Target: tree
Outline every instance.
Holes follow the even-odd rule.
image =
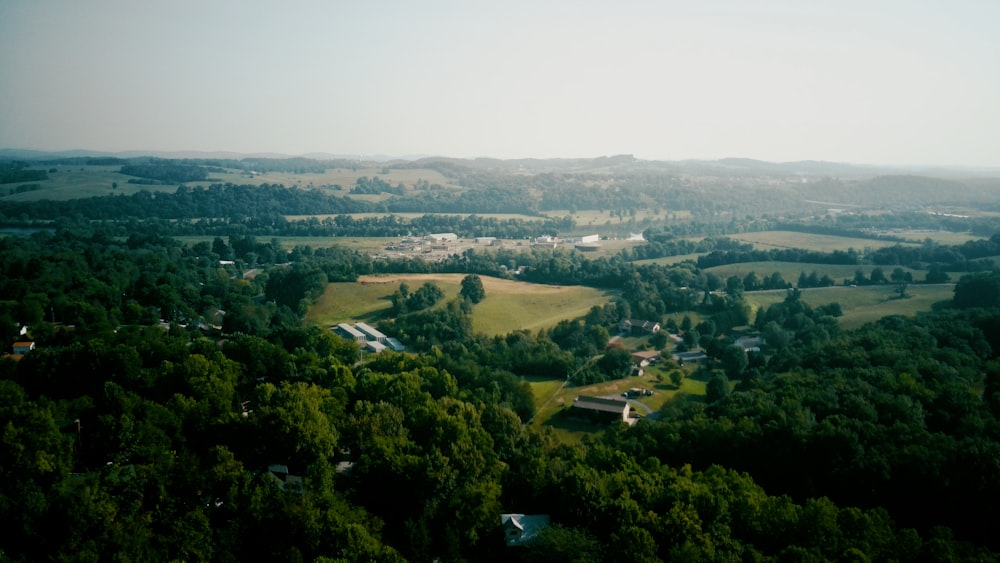
[[[732,345],[725,348],[722,354],[721,361],[723,369],[729,377],[736,378],[740,378],[748,366],[749,362],[746,352],[739,346]]]
[[[632,360],[631,355],[626,349],[613,347],[606,350],[604,355],[598,360],[597,365],[606,376],[610,379],[617,379],[626,377],[631,373],[632,365]]]
[[[460,295],[475,304],[481,302],[486,296],[482,281],[478,275],[474,274],[471,274],[464,277],[461,283],[461,288]]]
[[[724,374],[720,373],[716,373],[708,382],[706,386],[706,393],[705,397],[706,403],[710,404],[716,402],[729,396],[731,392],[729,378]]]

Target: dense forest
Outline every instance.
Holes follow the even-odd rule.
[[[767,273],[722,279],[703,268],[742,260],[794,260],[790,249],[764,255],[722,235],[789,221],[762,218],[672,221],[646,232],[649,243],[601,258],[553,248],[471,249],[432,263],[418,259],[379,259],[341,247],[283,246],[275,237],[285,229],[336,229],[354,235],[411,231],[558,233],[572,226],[555,220],[506,222],[479,216],[382,217],[289,221],[282,215],[319,213],[315,207],[371,204],[296,187],[219,185],[59,202],[0,202],[4,224],[46,226],[30,235],[0,237],[0,335],[5,346],[30,339],[34,348],[0,357],[0,560],[135,561],[644,561],[999,560],[1000,450],[1000,273],[987,260],[1000,254],[997,230],[978,241],[798,255],[800,263],[877,265],[863,283],[892,283],[903,269],[958,272],[952,299],[914,317],[891,316],[850,331],[840,327],[838,303],[812,308],[795,288],[827,283],[804,273],[798,282]],[[707,359],[683,375],[706,382],[704,395],[680,393],[633,426],[618,423],[582,441],[566,441],[530,422],[540,409],[524,375],[583,385],[620,378],[632,370],[628,352],[608,344],[622,319],[661,319],[670,331],[684,335],[677,349],[702,349]],[[378,328],[405,341],[410,351],[362,355],[358,345],[304,319],[329,282],[357,280],[362,274],[462,273],[462,292],[451,300],[434,283],[389,288],[392,311]],[[489,336],[473,332],[471,316],[491,298],[479,276],[514,277],[526,282],[613,289],[609,302],[544,329]],[[567,161],[558,169],[490,185],[512,201],[578,174]],[[500,514],[548,515],[550,524],[524,547],[506,547]],[[465,169],[445,160],[434,164],[469,186],[468,202],[489,197],[490,161]],[[753,311],[744,292],[763,288],[788,289],[782,301]],[[253,167],[309,171],[312,161],[253,163]],[[759,336],[761,346],[751,350],[734,344],[734,330]],[[697,253],[707,258],[668,264],[635,260]],[[364,189],[384,195],[397,187],[365,178]],[[213,240],[186,245],[172,237],[207,233]],[[598,189],[579,176],[581,203]],[[180,161],[177,166],[232,167],[220,162]],[[604,167],[630,166],[628,158],[603,160]],[[663,350],[666,331],[644,342]],[[102,166],[150,164],[102,159]],[[801,228],[835,228],[823,219]],[[857,237],[858,225],[840,225]]]

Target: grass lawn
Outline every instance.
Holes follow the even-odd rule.
[[[766,231],[762,232],[744,233],[737,235],[729,235],[731,239],[753,244],[755,248],[766,250],[773,248],[795,248],[812,251],[831,252],[835,250],[845,251],[851,248],[861,251],[866,248],[878,248],[895,246],[900,243],[868,239],[815,234],[790,231]]]
[[[930,311],[933,304],[940,301],[950,300],[953,296],[954,289],[952,284],[930,285],[909,285],[907,291],[909,297],[902,299],[896,298],[894,285],[889,284],[880,286],[874,286],[814,288],[802,290],[801,300],[813,307],[836,302],[841,305],[844,315],[838,319],[840,326],[847,329],[857,328],[867,323],[889,315],[903,315],[910,316],[923,311]],[[786,295],[785,290],[749,292],[745,294],[747,300],[755,310],[783,301]]]
[[[594,306],[606,304],[614,295],[610,292],[579,286],[552,286],[481,276],[487,298],[474,307],[472,322],[474,332],[490,335],[504,334],[521,329],[535,330],[556,325],[560,320],[582,317]],[[350,320],[374,321],[387,314],[391,306],[389,298],[402,282],[406,282],[413,291],[429,281],[438,285],[445,294],[444,302],[458,297],[463,274],[408,274],[404,275],[364,276],[355,283],[330,283],[328,289],[308,311],[307,320],[329,325]]]

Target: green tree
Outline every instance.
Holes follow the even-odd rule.
[[[481,278],[475,274],[471,274],[464,277],[461,283],[461,288],[460,295],[475,304],[481,302],[486,296],[485,290]]]

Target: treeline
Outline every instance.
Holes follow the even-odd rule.
[[[164,160],[155,160],[140,164],[127,164],[122,166],[119,171],[122,175],[134,176],[164,184],[178,184],[182,183],[208,180],[210,170],[204,166],[177,163]],[[215,172],[224,172],[224,170],[216,168],[211,170]]]
[[[34,170],[28,168],[28,163],[21,161],[0,161],[0,184],[27,182],[36,182],[48,179],[48,173],[43,170]]]
[[[989,239],[972,240],[958,245],[948,246],[929,244],[918,246],[905,246],[899,245],[878,249],[871,252],[870,259],[872,263],[880,265],[902,265],[920,269],[932,266],[951,271],[985,271],[993,268],[993,258],[1000,256],[1000,233],[993,233]]]

